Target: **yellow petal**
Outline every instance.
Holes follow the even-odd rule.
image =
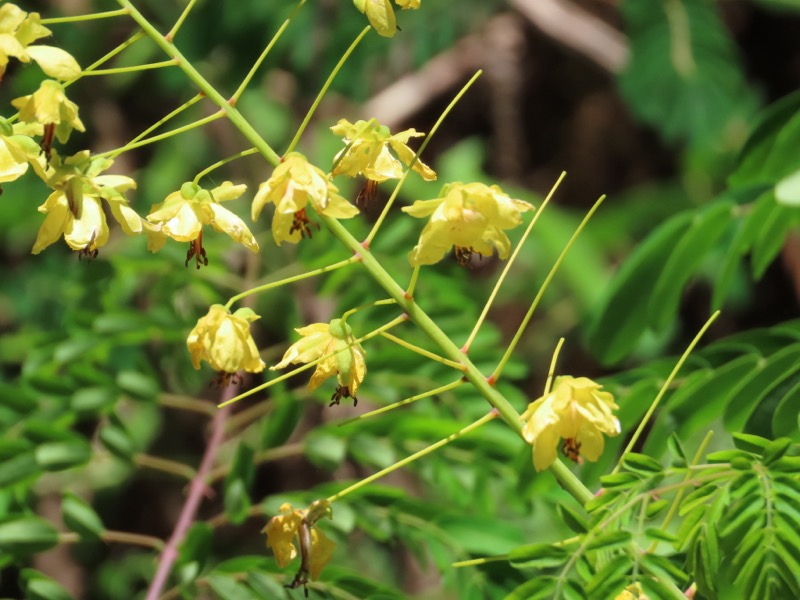
[[[40,210],[46,207],[47,216],[40,228],[36,240],[32,249],[32,254],[38,254],[45,248],[59,239],[64,232],[65,228],[69,225],[73,217],[66,198],[62,191],[55,191],[47,200]]]
[[[81,69],[79,65],[72,55],[65,51],[56,47],[39,45],[27,47],[27,52],[32,59],[37,62],[44,72],[50,77],[64,81],[75,79],[81,74]]]
[[[312,580],[317,580],[324,568],[333,556],[335,550],[336,544],[329,539],[322,531],[315,527],[311,528],[311,547],[308,568],[309,566],[310,576]]]
[[[94,250],[103,246],[108,240],[109,232],[103,209],[99,198],[85,193],[78,209],[78,217],[72,219],[65,230],[65,241],[74,250]]]
[[[217,230],[222,231],[229,235],[233,240],[242,244],[256,254],[259,249],[258,243],[242,219],[227,209],[216,203],[209,203],[209,207],[213,214],[213,220],[210,224]]]

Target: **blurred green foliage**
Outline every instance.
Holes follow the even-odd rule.
[[[82,264],[59,242],[37,257],[29,256],[47,189],[33,176],[4,185],[0,211],[0,539],[0,595],[51,600],[72,597],[39,558],[46,549],[70,547],[60,567],[79,573],[81,597],[111,600],[141,597],[153,574],[156,548],[119,543],[120,531],[164,539],[172,529],[186,482],[199,462],[218,392],[209,386],[213,373],[193,370],[184,346],[187,333],[207,308],[249,287],[330,264],[348,255],[324,229],[297,247],[275,248],[264,220],[254,226],[263,253],[255,259],[217,233],[205,237],[211,265],[199,271],[184,268],[185,248],[170,242],[158,255],[117,229],[95,262]],[[572,332],[557,371],[605,376],[603,383],[618,399],[623,433],[635,429],[676,360],[671,357],[713,307],[758,311],[756,283],[789,245],[800,215],[796,204],[778,201],[775,187],[800,172],[800,96],[792,94],[764,107],[766,94],[744,68],[737,42],[714,4],[696,0],[625,1],[619,6],[632,57],[617,83],[628,111],[654,130],[673,155],[677,173],[617,190],[573,248],[498,387],[519,412],[539,394],[557,337]],[[629,455],[620,479],[606,479],[627,440],[611,439],[600,462],[574,467],[589,488],[606,487],[608,502],[587,514],[547,475],[533,472],[529,447],[502,423],[491,423],[385,480],[352,493],[322,526],[340,547],[312,594],[325,598],[610,598],[631,581],[633,564],[620,548],[644,531],[628,523],[588,543],[605,561],[582,555],[559,578],[552,574],[573,556],[551,542],[590,533],[616,505],[647,492],[688,463],[680,441],[693,452],[710,428],[718,432],[711,449],[729,448],[733,432],[798,442],[800,326],[776,313],[761,325],[736,321],[687,361],[639,449],[651,458]],[[302,507],[461,429],[487,412],[486,401],[467,385],[378,417],[341,425],[353,412],[327,410],[331,389],[308,393],[301,375],[237,405],[210,482],[215,491],[181,545],[171,581],[174,597],[281,598],[292,575],[277,568],[258,531],[286,500]],[[781,487],[783,530],[791,532],[797,501],[797,445],[786,446],[787,461],[766,443],[743,449],[748,467],[719,487],[732,491],[716,504],[684,504],[695,525],[635,565],[639,572],[699,586],[696,598],[789,597],[797,590],[797,535],[779,539],[757,518],[741,529],[734,516],[760,511],[765,503],[752,472],[768,473]],[[336,78],[325,108],[305,135],[300,149],[324,167],[342,146],[326,129],[341,115],[406,73],[420,68],[507,6],[500,2],[424,0],[422,10],[399,12],[400,33],[392,41],[369,35]],[[366,21],[348,2],[308,1],[237,105],[275,149],[285,148],[327,75]],[[71,88],[90,133],[72,138],[64,153],[90,146],[99,152],[122,144],[194,94],[181,70],[175,68],[90,79]],[[177,38],[182,51],[219,89],[231,94],[294,3],[200,1]],[[488,374],[583,213],[584,200],[548,207],[469,354],[475,364]],[[257,296],[253,308],[262,317],[253,330],[266,363],[275,363],[298,327],[385,296],[378,285],[353,268]],[[131,203],[140,214],[216,160],[246,148],[232,128],[197,130],[121,156],[117,164],[139,182]],[[415,293],[420,305],[458,343],[464,342],[500,272],[494,260],[469,271],[447,262],[424,270]],[[369,343],[369,372],[358,405],[384,406],[453,381],[451,370],[379,338]],[[440,183],[409,179],[400,199],[433,198],[444,181],[495,181],[487,166],[493,150],[485,135],[461,138],[432,158]],[[54,41],[87,65],[132,34],[130,21],[120,20],[54,26]],[[406,257],[422,225],[392,214],[371,248],[386,269],[404,283],[412,273]],[[30,91],[42,75],[35,67],[11,66],[0,88],[2,103]],[[255,187],[269,175],[267,165],[248,157],[220,175]],[[720,586],[713,573],[732,574],[742,560],[735,548],[754,539],[761,546],[734,590]],[[183,3],[137,1],[163,32],[179,17]],[[119,57],[116,67],[162,60],[157,47],[145,39]],[[394,315],[377,308],[350,318],[356,332],[370,332]],[[512,560],[453,569],[452,562],[508,553]],[[685,290],[699,286],[708,291],[700,309],[687,309]],[[436,350],[408,323],[395,332],[411,343]],[[502,183],[514,195],[541,205],[541,191]],[[170,124],[176,127],[208,114],[196,107]],[[797,4],[772,0],[760,3],[783,15]],[[347,227],[361,240],[372,223],[353,220]],[[165,473],[153,458],[169,459],[185,469]],[[781,575],[767,587],[756,574],[772,569]],[[344,194],[355,198],[359,184],[340,183]],[[648,580],[650,597],[672,597]],[[244,199],[230,204],[242,216],[250,210]],[[647,532],[663,541],[676,531]]]

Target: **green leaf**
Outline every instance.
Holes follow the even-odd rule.
[[[745,118],[756,102],[752,89],[747,84],[729,33],[716,12],[714,5],[701,0],[677,0],[665,3],[654,3],[625,0],[621,7],[631,47],[631,58],[619,80],[622,93],[634,114],[657,129],[667,141],[685,140],[708,145],[717,145],[725,130],[733,120]]]
[[[33,479],[41,473],[41,469],[35,458],[34,451],[28,451],[0,462],[0,488],[4,488],[28,479]]]
[[[600,550],[607,551],[615,548],[627,546],[631,543],[632,537],[630,532],[623,530],[603,532],[593,537],[586,546],[588,550]]]
[[[723,418],[724,425],[728,431],[742,431],[749,418],[764,396],[772,389],[800,368],[800,345],[794,345],[779,351],[757,364],[744,380],[732,390],[726,400],[726,407]]]
[[[100,429],[99,439],[108,451],[115,456],[126,461],[131,461],[134,451],[134,445],[129,433],[117,425],[107,424]]]
[[[98,412],[105,408],[113,406],[118,397],[118,393],[114,389],[106,387],[87,387],[78,389],[72,395],[70,401],[70,407],[78,413],[91,413]]]
[[[38,517],[18,517],[16,518],[0,523],[0,553],[7,552],[16,556],[20,556],[44,551],[56,545],[58,541],[58,533],[54,526],[47,521]]]
[[[153,377],[140,372],[129,370],[124,370],[117,373],[116,383],[120,389],[137,398],[144,400],[155,400],[161,391],[158,383]]]
[[[285,593],[283,586],[267,575],[263,573],[255,571],[248,572],[245,580],[247,584],[253,591],[260,600],[273,600],[280,597]]]
[[[97,538],[101,535],[105,528],[100,518],[90,504],[78,496],[71,492],[65,492],[62,501],[62,519],[64,523],[68,528],[84,537]]]
[[[25,595],[25,600],[73,600],[73,597],[62,587],[55,581],[41,573],[33,569],[23,569],[20,574],[20,578]]]
[[[740,153],[737,166],[728,179],[728,183],[732,188],[760,186],[771,186],[800,168],[800,157],[795,150],[800,144],[800,92],[796,92],[783,98],[762,111],[751,135]]]
[[[586,587],[587,596],[591,598],[614,598],[626,587],[630,580],[629,573],[632,568],[632,561],[626,556],[615,556],[608,562],[599,569],[589,581]]]
[[[800,411],[800,382],[798,382],[782,398],[773,413],[771,425],[773,435],[778,436],[789,436],[796,440],[800,439],[800,429],[797,422]]]
[[[569,552],[562,547],[544,543],[537,543],[516,547],[508,553],[509,563],[516,568],[531,568],[546,569],[558,567],[564,564],[569,558]]]
[[[225,486],[234,481],[241,480],[244,484],[246,489],[249,490],[252,484],[255,473],[254,453],[253,449],[244,442],[240,442],[237,447],[230,470],[226,477]]]
[[[718,241],[732,225],[734,203],[728,200],[719,200],[697,211],[678,242],[674,246],[661,270],[657,283],[650,293],[648,306],[649,322],[655,331],[662,331],[673,321],[678,310],[683,290],[709,252],[716,247]]]
[[[662,512],[666,508],[671,505],[671,501],[663,498],[648,503],[645,513],[646,513],[646,518],[650,519],[654,518]]]
[[[329,470],[333,470],[341,465],[346,455],[347,443],[344,439],[320,429],[316,429],[306,436],[304,445],[307,458],[316,466]]]
[[[617,488],[625,488],[637,484],[641,478],[636,473],[628,472],[622,472],[618,473],[607,475],[601,477],[601,483],[603,487],[608,489]]]
[[[41,444],[36,447],[35,454],[36,461],[45,471],[58,471],[72,468],[87,463],[91,457],[91,447],[87,441],[80,439],[75,439],[68,442],[54,442]]]
[[[800,169],[780,180],[776,185],[774,191],[776,201],[780,204],[787,206],[800,207]]]
[[[574,532],[580,534],[586,533],[588,530],[588,526],[586,518],[584,514],[580,513],[571,506],[563,503],[557,503],[557,510],[559,515],[565,524]]]
[[[248,518],[251,505],[251,501],[245,483],[240,479],[236,479],[224,486],[224,501],[225,513],[233,525],[240,525]]]
[[[623,456],[622,462],[623,466],[626,470],[632,471],[646,475],[650,475],[663,472],[663,467],[658,461],[651,457],[643,454],[629,452]]]
[[[197,568],[193,570],[195,576],[202,570],[212,552],[213,540],[213,528],[206,523],[195,523],[189,530],[183,541],[179,546],[178,557],[176,561],[176,566],[184,566],[196,562]]]
[[[254,572],[261,570],[269,569],[272,565],[273,559],[264,556],[250,555],[245,556],[241,556],[226,560],[214,567],[214,573],[232,574]]]
[[[692,213],[685,212],[674,216],[651,233],[629,256],[611,282],[602,308],[594,317],[589,329],[587,342],[591,352],[605,364],[616,363],[629,354],[648,325],[648,303],[642,300],[642,290],[652,290],[659,280],[661,269],[692,220]]]
[[[208,584],[221,600],[258,600],[258,596],[246,586],[240,583],[233,577],[225,575],[212,574],[208,576]]]
[[[773,190],[768,190],[764,194],[773,207],[766,219],[762,222],[752,250],[752,271],[755,278],[760,279],[782,248],[789,233],[800,221],[800,209],[783,206],[777,203]]]
[[[274,407],[269,417],[264,420],[261,436],[261,444],[264,449],[274,448],[282,445],[288,440],[305,412],[305,407],[303,403],[298,401],[292,394],[286,393],[285,389],[277,385],[272,388],[272,399]]]

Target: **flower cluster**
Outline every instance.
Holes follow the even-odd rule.
[[[556,378],[552,391],[531,403],[521,417],[524,421],[523,434],[526,441],[533,446],[533,462],[537,472],[546,469],[556,458],[559,440],[563,439],[562,450],[567,457],[576,462],[583,457],[592,462],[597,461],[604,449],[604,435],[615,436],[620,433],[620,424],[613,411],[619,409],[609,392],[600,391],[602,386],[585,377],[574,378],[569,376]]]
[[[496,185],[488,186],[482,183],[449,183],[443,187],[438,198],[430,200],[417,200],[412,206],[404,207],[403,211],[417,218],[431,217],[422,232],[418,243],[410,253],[409,258],[412,266],[429,265],[439,262],[451,248],[455,247],[456,256],[460,263],[465,264],[474,252],[482,256],[491,256],[495,248],[500,258],[505,259],[510,254],[511,243],[504,231],[521,224],[521,213],[535,208],[525,201],[510,198]]]

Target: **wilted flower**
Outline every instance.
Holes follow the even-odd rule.
[[[73,129],[83,132],[85,128],[78,115],[78,106],[68,99],[62,85],[54,80],[49,79],[41,82],[39,89],[33,94],[17,98],[11,104],[18,109],[20,120],[27,123],[38,123],[44,126],[44,136],[42,142],[43,148],[48,155],[54,135],[62,144],[67,141]]]
[[[93,258],[108,239],[109,231],[102,205],[101,198],[107,202],[113,215],[128,236],[142,232],[142,220],[128,204],[124,191],[137,187],[135,181],[129,177],[120,175],[98,175],[112,165],[111,159],[91,157],[88,150],[62,160],[57,154],[51,158],[46,181],[54,191],[37,210],[48,214],[40,229],[32,250],[32,254],[37,254],[54,242],[63,234],[65,240],[72,249]]]
[[[408,256],[413,266],[433,264],[439,261],[454,245],[458,261],[465,264],[473,253],[489,257],[496,248],[500,258],[506,259],[510,253],[511,243],[504,231],[521,224],[521,213],[535,208],[525,201],[510,198],[496,185],[488,186],[481,183],[457,183],[446,184],[442,189],[438,198],[431,200],[419,200],[401,210],[417,218],[431,217],[422,232],[418,243]]]
[[[253,373],[262,372],[266,364],[260,359],[258,350],[250,332],[250,323],[260,318],[250,308],[241,308],[232,314],[223,305],[215,304],[210,307],[208,314],[199,319],[187,338],[187,345],[194,367],[199,370],[201,361],[207,361],[213,369],[220,373],[235,373],[241,370]]]
[[[51,35],[51,31],[41,25],[39,13],[26,13],[14,4],[7,3],[0,7],[0,79],[1,81],[10,57],[14,57],[25,63],[35,60],[48,76],[64,81],[74,79],[80,74],[81,70],[78,64],[70,54],[59,48],[43,45],[29,46],[36,40]]]
[[[531,403],[521,417],[525,420],[523,428],[523,436],[528,443],[533,445],[533,461],[537,472],[546,469],[556,458],[558,441],[563,438],[562,451],[572,460],[579,463],[581,456],[592,462],[597,461],[604,449],[604,435],[615,436],[620,433],[620,424],[613,411],[618,409],[611,393],[600,391],[602,386],[585,377],[574,378],[569,376],[556,377],[553,391]]]
[[[379,35],[386,37],[393,37],[397,31],[396,20],[393,7],[391,5],[390,0],[354,0],[354,4],[359,11],[366,15],[371,25]],[[403,9],[418,9],[420,6],[420,0],[395,0],[395,3]]]
[[[649,596],[643,591],[641,584],[637,582],[628,586],[614,598],[617,600],[649,600]]]
[[[403,165],[409,166],[414,157],[414,151],[406,144],[411,137],[420,137],[425,135],[411,128],[393,135],[387,127],[379,124],[374,118],[367,121],[360,120],[353,124],[342,118],[331,130],[335,134],[343,137],[346,147],[335,156],[332,176],[341,174],[352,177],[362,175],[369,180],[380,182],[390,179],[399,179],[403,173]],[[418,159],[411,168],[429,181],[437,179],[435,172]],[[392,155],[391,150],[396,154],[397,158]]]
[[[286,566],[297,556],[298,552],[295,542],[299,545],[302,562],[300,568],[291,585],[286,587],[295,588],[304,585],[310,580],[318,579],[322,571],[333,555],[335,544],[320,530],[314,526],[319,519],[330,514],[330,503],[326,500],[320,500],[313,503],[308,510],[300,509],[293,509],[289,503],[282,504],[280,508],[281,515],[273,517],[261,531],[267,534],[267,545],[272,549],[278,566],[282,568]]]
[[[286,156],[267,181],[261,184],[252,204],[252,219],[256,220],[267,202],[275,203],[275,211],[272,223],[272,231],[275,242],[279,245],[284,241],[296,243],[306,235],[311,237],[310,222],[305,208],[310,203],[315,211],[337,219],[354,217],[359,210],[338,194],[338,189],[324,172],[307,161],[303,154],[291,153]]]
[[[215,230],[223,232],[252,251],[257,252],[259,247],[254,237],[242,219],[222,206],[220,202],[236,199],[242,195],[246,189],[246,184],[236,185],[226,180],[219,186],[211,190],[207,190],[192,182],[184,183],[179,191],[171,192],[164,201],[152,207],[152,211],[146,218],[153,224],[160,225],[159,233],[181,242],[190,242],[190,247],[187,253],[186,264],[194,256],[198,270],[202,264],[209,264],[202,243],[202,230],[204,225],[211,225]],[[151,236],[151,247],[161,247]],[[155,235],[155,231],[149,230],[148,235]]]
[[[303,338],[290,346],[279,363],[270,369],[282,369],[290,364],[309,363],[322,357],[326,357],[318,363],[315,371],[308,385],[308,389],[312,391],[319,387],[324,380],[334,375],[337,375],[338,387],[331,399],[331,405],[338,404],[341,397],[352,397],[357,404],[356,393],[366,374],[365,352],[361,346],[356,343],[350,327],[340,319],[333,319],[330,324],[318,323],[296,329]]]

